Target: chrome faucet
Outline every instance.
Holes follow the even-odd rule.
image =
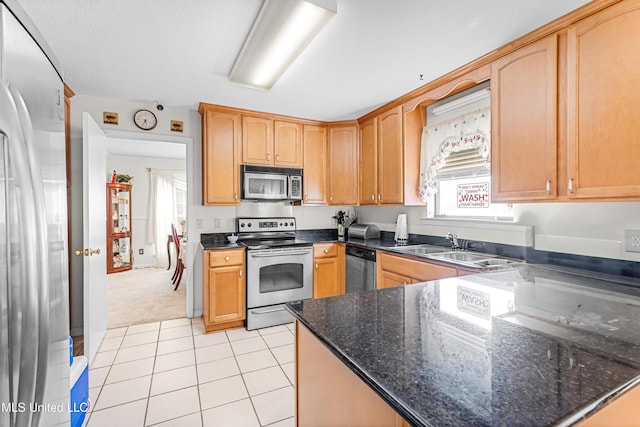
[[[459,242],[456,234],[448,233],[446,237],[450,240],[451,244],[451,248],[452,250],[456,250],[460,249]]]

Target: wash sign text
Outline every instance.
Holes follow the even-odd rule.
[[[488,208],[490,203],[489,186],[489,182],[485,182],[481,183],[477,183],[461,184],[457,185],[457,208]]]

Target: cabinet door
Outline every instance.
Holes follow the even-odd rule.
[[[203,166],[203,205],[239,205],[239,200],[240,145],[241,118],[240,114],[231,113],[212,110],[205,110],[203,116],[202,156]]]
[[[303,199],[303,203],[308,204],[327,204],[326,185],[326,168],[327,146],[326,127],[310,125],[304,125],[303,128],[303,170],[303,186],[304,192]]]
[[[553,35],[520,49],[492,63],[491,87],[492,135],[491,134],[492,200],[506,202],[511,201],[552,199],[556,197],[557,182],[557,36]]]
[[[640,94],[637,88],[640,83],[640,52],[640,1],[621,2],[577,23],[568,30],[567,47],[567,110],[568,114],[567,151],[568,197],[573,198],[638,198],[640,194],[640,145],[637,140],[640,133],[640,121],[637,116]]]
[[[356,205],[358,201],[358,127],[355,125],[332,127],[329,130],[328,155],[328,172],[329,204],[334,205]]]
[[[267,118],[248,116],[242,116],[242,160],[244,164],[263,165],[273,165],[273,159],[274,155],[273,148],[273,121]]]
[[[283,121],[274,121],[274,139],[275,165],[285,167],[289,167],[302,168],[302,134],[301,125],[298,123]]]
[[[319,298],[338,295],[341,294],[338,277],[338,261],[337,257],[332,257],[328,258],[318,258],[314,259],[314,298]]]
[[[363,123],[360,127],[359,154],[359,205],[377,205],[377,118],[373,118]]]
[[[209,291],[208,312],[209,318],[207,319],[209,323],[218,323],[242,320],[245,318],[245,291],[242,265],[232,265],[234,266],[220,267],[209,269]]]
[[[403,184],[404,180],[403,157],[402,124],[402,107],[398,107],[381,114],[378,118],[378,144],[377,148],[378,162],[378,200],[380,204],[403,204],[404,198]]]
[[[376,285],[377,289],[381,289],[393,287],[414,283],[410,277],[392,272],[383,270],[381,274],[377,276]]]

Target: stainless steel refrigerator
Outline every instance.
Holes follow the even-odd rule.
[[[36,426],[69,425],[69,337],[66,163],[64,129],[64,100],[62,79],[54,57],[39,33],[14,0],[0,0],[0,426]]]

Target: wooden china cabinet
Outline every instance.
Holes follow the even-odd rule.
[[[106,192],[107,240],[106,244],[107,248],[107,274],[124,271],[132,269],[131,236],[131,184],[123,183],[108,183]]]

